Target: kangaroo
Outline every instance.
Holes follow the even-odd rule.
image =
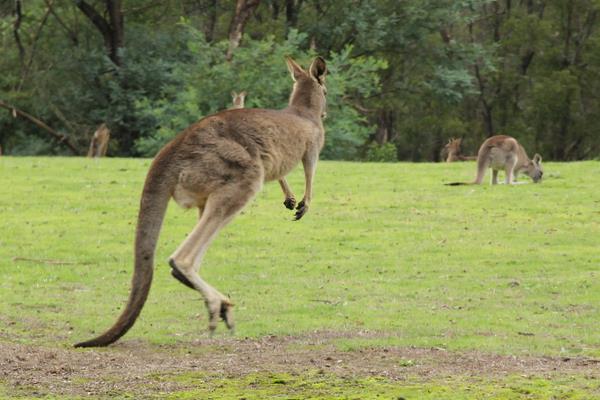
[[[513,184],[518,173],[522,172],[529,176],[536,183],[541,182],[543,176],[542,157],[536,153],[531,161],[527,155],[525,150],[518,142],[515,138],[504,135],[497,135],[486,139],[481,146],[478,152],[477,161],[477,175],[475,179],[471,184],[481,184],[487,168],[492,168],[492,184],[498,184],[497,176],[500,169],[504,169],[506,174],[505,181],[506,184]],[[446,185],[465,185],[470,183],[460,182],[454,182]]]
[[[244,108],[245,104],[245,98],[247,94],[245,91],[240,92],[239,94],[234,91],[231,92],[232,100],[233,105],[229,108],[232,109],[239,109]]]
[[[108,128],[105,123],[102,123],[94,133],[90,145],[88,152],[87,157],[92,158],[96,158],[105,156],[107,151],[108,144],[110,137],[110,132]]]
[[[462,143],[462,138],[454,139],[456,138],[451,138],[447,144],[444,147],[442,154],[446,154],[446,162],[465,161],[472,160],[476,160],[478,156],[466,156],[462,155],[461,145]]]
[[[289,173],[298,162],[302,161],[305,175],[305,190],[303,198],[296,207],[295,220],[301,219],[308,212],[312,198],[312,184],[319,154],[324,144],[324,130],[322,121],[326,108],[326,94],[325,79],[327,68],[324,59],[316,56],[307,72],[291,58],[285,59],[294,83],[287,107],[281,110],[257,109],[244,109],[226,110],[202,119],[187,128],[163,148],[154,159],[148,172],[142,193],[135,238],[135,262],[131,290],[128,302],[115,324],[104,333],[93,339],[75,344],[75,347],[106,346],[116,341],[132,327],[147,298],[152,280],[155,249],[168,202],[172,198],[180,205],[186,208],[196,207],[200,209],[200,218],[193,230],[169,258],[172,276],[185,285],[200,292],[208,312],[209,320],[209,334],[213,334],[221,318],[230,331],[234,329],[231,301],[201,278],[198,274],[203,257],[213,239],[256,194],[265,182],[279,179]]]

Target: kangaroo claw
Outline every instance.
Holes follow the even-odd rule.
[[[300,219],[305,215],[308,210],[308,205],[306,205],[304,201],[300,201],[296,208],[297,212],[296,210],[294,221],[295,219],[296,221]]]

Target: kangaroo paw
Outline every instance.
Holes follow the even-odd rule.
[[[296,204],[296,201],[294,197],[289,197],[288,199],[287,197],[283,203],[284,205],[287,209],[293,210]]]

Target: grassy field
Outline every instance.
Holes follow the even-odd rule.
[[[474,353],[488,357],[582,360],[600,370],[600,307],[600,208],[600,162],[546,163],[543,184],[449,187],[444,182],[473,179],[475,163],[433,164],[378,164],[321,162],[316,175],[315,198],[308,214],[296,223],[285,208],[278,184],[271,184],[219,235],[208,252],[200,274],[235,302],[236,336],[229,339],[222,325],[213,346],[207,336],[207,318],[200,296],[171,278],[166,260],[194,224],[198,213],[170,206],[159,242],[153,287],[141,318],[119,344],[101,351],[70,350],[70,345],[110,327],[127,299],[132,266],[133,240],[140,190],[150,161],[125,159],[27,158],[1,157],[0,166],[0,342],[17,349],[41,349],[66,355],[121,354],[139,346],[148,352],[205,354],[245,340],[259,342],[266,337],[309,337],[282,345],[283,350],[319,351],[310,338],[344,357],[364,350],[433,349],[457,355]],[[180,398],[250,398],[264,398],[276,392],[284,398],[429,398],[433,399],[492,398],[600,398],[600,373],[591,371],[523,373],[518,369],[504,373],[460,374],[460,365],[449,374],[411,375],[412,364],[427,363],[401,357],[393,363],[403,371],[404,380],[362,368],[354,378],[301,365],[292,370],[237,371],[219,377],[199,368],[145,376],[151,381],[174,380],[182,384],[163,395]],[[19,388],[0,362],[0,397],[21,396],[34,391],[35,382]],[[303,175],[298,169],[288,179],[298,198],[303,194]],[[37,395],[76,396],[40,383]],[[129,394],[142,390],[133,384]]]

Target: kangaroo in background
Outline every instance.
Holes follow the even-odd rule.
[[[234,327],[231,301],[201,278],[198,274],[202,260],[212,240],[256,194],[265,182],[282,178],[301,160],[303,164],[305,177],[305,195],[296,208],[295,219],[300,220],[309,209],[312,198],[312,183],[320,151],[324,143],[324,131],[322,120],[326,109],[325,88],[326,62],[320,57],[316,57],[307,72],[289,57],[286,61],[294,83],[288,106],[281,110],[257,109],[244,109],[226,110],[205,118],[188,127],[162,149],[151,164],[142,192],[135,239],[135,263],[129,300],[115,324],[99,337],[74,345],[78,347],[106,346],[116,341],[132,327],[147,298],[152,280],[155,249],[168,202],[172,198],[180,205],[187,208],[198,207],[202,215],[193,230],[169,258],[172,275],[183,284],[200,292],[208,310],[210,334],[214,332],[220,317],[231,331]]]
[[[465,161],[472,160],[476,160],[478,156],[466,156],[462,155],[462,151],[461,147],[462,143],[462,138],[451,138],[442,151],[442,154],[446,154],[446,162]]]
[[[102,123],[97,129],[94,133],[90,145],[88,152],[87,157],[92,158],[104,157],[106,155],[108,144],[110,137],[110,132],[108,128],[105,123]]]
[[[229,108],[232,109],[239,109],[244,108],[245,104],[245,98],[247,94],[245,90],[239,93],[233,91],[231,92],[232,100],[232,107]]]
[[[504,170],[506,174],[505,181],[506,184],[513,184],[518,173],[522,172],[531,177],[534,183],[540,182],[543,176],[542,157],[536,153],[531,161],[527,155],[525,150],[518,142],[515,138],[504,135],[497,135],[489,138],[483,142],[478,152],[477,161],[477,174],[473,184],[481,184],[487,168],[492,168],[492,184],[498,184],[497,176],[500,169]],[[461,182],[454,182],[446,185],[464,185],[469,183]]]

